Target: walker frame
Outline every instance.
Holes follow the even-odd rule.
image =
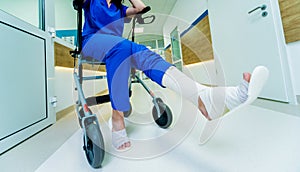
[[[74,59],[74,69],[73,74],[75,85],[76,85],[75,90],[78,94],[78,99],[76,102],[76,113],[78,117],[79,124],[83,130],[83,148],[85,152],[89,165],[95,168],[100,168],[102,164],[104,157],[105,153],[104,142],[97,116],[90,110],[89,106],[93,106],[111,101],[109,95],[105,95],[85,98],[82,86],[83,81],[89,80],[104,79],[106,76],[83,76],[83,64],[101,65],[105,65],[104,63],[91,59],[83,58],[81,54],[82,46],[82,0],[73,0],[73,6],[77,13],[77,45],[75,50],[69,52]],[[153,99],[154,106],[152,110],[152,113],[154,120],[159,127],[166,129],[171,125],[173,119],[171,110],[162,100],[162,99],[156,96],[139,77],[135,74],[135,70],[132,70],[130,81],[130,86],[129,92],[131,97],[131,83],[140,83],[145,89]],[[143,24],[150,24],[155,20],[155,16],[153,15],[145,17],[142,17],[142,14],[146,13],[152,8],[146,7],[143,11],[133,17],[132,32],[132,41],[134,42],[135,35],[134,30],[136,23]],[[124,112],[124,117],[128,117],[132,110],[131,108],[128,112]],[[145,19],[148,19],[152,17],[151,22],[145,22]]]

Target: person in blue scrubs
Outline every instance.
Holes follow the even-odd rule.
[[[210,120],[217,117],[211,114],[206,107],[210,106],[212,102],[207,95],[211,93],[210,89],[193,81],[182,73],[169,63],[165,61],[162,57],[142,45],[137,44],[122,37],[124,25],[126,18],[136,14],[141,11],[147,6],[140,0],[129,0],[133,7],[128,7],[123,5],[121,0],[84,0],[83,9],[84,9],[85,21],[82,34],[83,38],[83,46],[82,55],[85,57],[90,57],[106,63],[107,76],[107,80],[111,102],[113,110],[112,115],[112,143],[115,149],[120,150],[131,148],[131,143],[127,136],[125,128],[123,112],[130,110],[128,81],[131,68],[135,68],[142,71],[152,80],[161,86],[169,88],[175,91],[195,104],[206,118]],[[239,99],[237,104],[239,104],[247,99],[247,94],[248,84],[250,80],[250,73],[245,73],[244,78],[245,82],[241,85],[242,94],[232,99]],[[227,99],[224,93],[224,99]],[[217,114],[222,112],[213,112]]]

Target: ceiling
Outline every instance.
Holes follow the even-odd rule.
[[[136,41],[140,42],[143,41],[154,39],[162,38],[163,32],[162,34],[163,26],[169,14],[170,14],[177,1],[178,0],[143,0],[144,4],[151,7],[151,11],[150,11],[146,14],[144,14],[144,16],[151,15],[155,15],[155,20],[152,24],[136,25],[136,27],[144,27],[144,32],[140,34],[136,33]],[[125,24],[124,35],[126,38],[129,35],[132,23],[128,23],[130,24]],[[125,5],[130,6],[132,6],[131,5],[128,0],[125,0]]]

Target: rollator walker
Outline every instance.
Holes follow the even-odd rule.
[[[78,99],[76,102],[76,113],[78,117],[79,123],[83,131],[83,149],[85,153],[88,163],[94,168],[100,168],[104,158],[105,152],[104,144],[104,140],[100,129],[100,125],[97,118],[96,114],[91,111],[89,107],[92,106],[105,103],[110,101],[109,95],[105,95],[85,98],[82,86],[83,81],[89,80],[104,79],[106,76],[83,76],[83,64],[101,65],[105,65],[105,64],[94,59],[88,57],[84,57],[81,55],[82,45],[82,0],[73,0],[73,6],[77,13],[77,43],[76,47],[74,51],[70,51],[70,53],[74,59],[74,73],[73,73],[75,84],[76,85],[75,89],[78,93]],[[164,129],[168,128],[171,124],[173,119],[171,110],[164,102],[151,91],[137,74],[133,68],[131,72],[131,76],[129,79],[129,92],[131,97],[131,83],[139,83],[142,85],[152,98],[152,101],[154,105],[152,111],[152,115],[156,124],[160,127]],[[134,41],[134,37],[135,35],[134,30],[136,23],[143,24],[150,24],[155,20],[155,16],[153,15],[145,17],[142,17],[143,14],[147,12],[152,8],[146,7],[143,11],[136,15],[132,19],[132,30],[131,28],[132,41]],[[132,111],[132,106],[130,106],[130,110],[124,113],[124,117],[128,117]]]

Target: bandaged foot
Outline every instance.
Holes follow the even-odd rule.
[[[244,73],[243,75],[243,79],[239,85],[235,87],[208,87],[204,88],[199,84],[197,84],[198,88],[198,107],[202,114],[209,120],[217,119],[218,118],[224,115],[229,110],[231,110],[243,103],[247,100],[248,96],[248,89],[251,76],[251,74],[249,73]]]
[[[131,143],[128,137],[127,138],[127,133],[125,127],[124,118],[123,113],[119,111],[113,110],[112,118],[109,120],[109,124],[112,131],[112,144],[114,148],[118,151],[124,151],[128,150],[131,146]]]
[[[251,77],[251,73],[244,73],[243,79],[239,85],[235,87],[208,87],[200,84],[196,82],[191,79],[174,67],[170,67],[166,72],[163,78],[162,83],[165,87],[169,88],[179,94],[193,103],[209,121],[215,119],[222,117],[226,112],[235,108],[246,101],[248,97],[248,90],[249,84]]]
[[[129,138],[127,136],[126,129],[123,129],[119,131],[112,131],[112,144],[114,148],[118,151],[124,151],[128,150],[131,146],[131,144]]]

